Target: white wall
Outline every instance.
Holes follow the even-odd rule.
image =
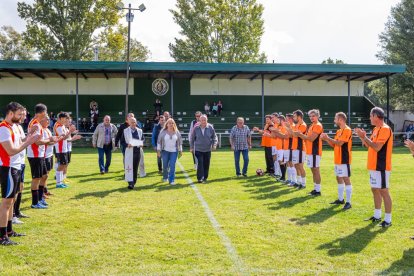
[[[404,121],[408,120],[409,121],[414,121],[414,113],[413,113],[409,111],[390,111],[390,119],[393,124],[394,122],[394,131],[397,132],[405,132],[404,128],[403,130],[404,125]]]
[[[76,93],[76,79],[74,78],[67,79],[51,78],[42,79],[38,78],[26,78],[22,79],[14,78],[0,78],[0,95],[59,95],[68,95]],[[126,87],[125,80],[124,78],[103,79],[99,78],[89,78],[86,80],[82,78],[79,78],[79,94],[82,95],[88,94],[89,95],[124,95]],[[129,94],[134,95],[134,80],[130,79],[129,88]]]
[[[296,80],[292,81],[284,80],[265,80],[265,95],[268,96],[347,96],[348,90],[347,82],[343,81],[333,81],[329,82],[322,80],[309,81],[305,80]],[[215,79],[211,80],[207,79],[191,79],[191,95],[261,95],[261,79],[251,81],[249,80],[236,79],[232,80],[224,79]],[[353,81],[351,84],[351,96],[363,96],[364,86],[364,81]]]

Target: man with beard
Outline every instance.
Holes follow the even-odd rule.
[[[6,106],[5,113],[5,119],[0,125],[0,181],[2,197],[2,201],[0,207],[0,245],[6,246],[11,245],[16,245],[17,243],[9,239],[9,237],[16,237],[23,236],[23,234],[19,234],[12,230],[12,225],[13,207],[16,193],[18,189],[21,165],[20,157],[21,157],[19,153],[31,144],[39,140],[40,136],[38,133],[38,126],[34,126],[30,131],[25,141],[22,144],[19,135],[18,128],[13,125],[20,123],[24,107],[15,102],[11,102]]]

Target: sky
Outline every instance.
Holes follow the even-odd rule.
[[[340,59],[350,64],[382,64],[376,57],[380,48],[378,36],[382,32],[390,14],[391,7],[396,5],[401,0],[256,0],[264,6],[264,12],[263,16],[265,32],[262,38],[261,51],[265,52],[268,58],[268,62],[285,63],[320,63],[327,58]],[[170,56],[168,46],[179,34],[179,26],[175,24],[169,10],[175,8],[176,0],[149,0],[127,1],[123,0],[125,4],[131,3],[136,8],[143,2],[147,9],[143,12],[135,12],[135,17],[131,27],[131,36],[139,40],[150,49],[151,53],[150,61],[174,61]],[[10,25],[22,32],[25,28],[25,22],[18,17],[17,10],[17,0],[0,0],[0,25]],[[30,4],[34,0],[25,0]]]

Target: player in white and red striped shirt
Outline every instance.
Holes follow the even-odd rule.
[[[13,231],[12,226],[13,207],[16,193],[19,183],[19,171],[21,168],[20,154],[19,153],[32,143],[40,139],[39,135],[33,133],[37,130],[35,126],[32,131],[27,137],[25,142],[21,143],[17,127],[12,125],[19,123],[21,119],[24,107],[15,102],[11,102],[6,107],[5,112],[6,116],[4,121],[0,123],[0,180],[2,199],[0,206],[0,245],[13,245],[17,244],[9,239],[9,237],[17,237],[22,235]]]

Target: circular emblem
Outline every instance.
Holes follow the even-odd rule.
[[[163,96],[167,93],[169,89],[169,85],[167,81],[164,79],[157,79],[153,81],[152,86],[152,90],[155,95],[159,96]]]

